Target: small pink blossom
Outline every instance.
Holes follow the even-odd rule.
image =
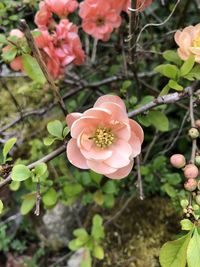
[[[35,16],[35,21],[34,19],[36,26],[37,24],[38,28],[43,29],[47,29],[47,28],[51,22],[52,20],[52,14],[50,10],[49,11],[48,7],[44,1],[41,1],[39,5],[39,9]]]
[[[45,0],[46,5],[47,5],[49,10],[57,15],[62,18],[63,17],[67,16],[70,13],[74,12],[75,10],[78,6],[78,2],[75,0]]]
[[[144,137],[143,130],[137,122],[128,118],[124,102],[118,96],[106,95],[99,98],[94,105],[94,107],[82,113],[71,113],[66,118],[67,123],[71,131],[72,139],[68,142],[67,149],[67,156],[70,162],[77,167],[83,169],[89,169],[113,179],[120,179],[126,177],[130,172],[132,170],[134,159],[141,151],[141,146]]]
[[[174,37],[176,42],[179,47],[178,49],[178,53],[181,59],[185,61],[186,60],[191,56],[193,55],[195,57],[195,61],[198,63],[200,63],[200,24],[195,25],[197,26],[189,26],[185,28],[181,31],[179,30],[176,32]]]
[[[82,27],[85,32],[97,39],[104,40],[102,41],[107,41],[110,37],[110,36],[114,29],[119,27],[121,23],[121,18],[119,14],[118,10],[114,9],[112,4],[110,1],[100,0],[86,0],[82,2],[81,1],[79,14],[82,19]]]

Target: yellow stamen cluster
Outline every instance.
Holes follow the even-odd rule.
[[[192,43],[192,46],[195,47],[199,47],[200,49],[200,37],[198,37],[194,39]]]
[[[96,131],[93,137],[89,138],[92,139],[93,139],[97,147],[102,148],[106,148],[113,144],[115,138],[113,133],[110,131],[112,130],[104,127],[98,127],[96,130]]]

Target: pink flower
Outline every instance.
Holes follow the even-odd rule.
[[[52,14],[48,8],[48,7],[44,1],[43,1],[41,2],[40,2],[39,6],[39,10],[36,14],[35,17],[35,21],[34,19],[36,26],[37,24],[38,28],[42,29],[46,29],[49,25],[52,20]]]
[[[55,53],[59,58],[62,66],[66,66],[72,62],[77,65],[83,64],[83,63],[85,59],[85,54],[82,48],[82,45],[80,39],[78,35],[78,30],[77,26],[73,24],[66,19],[64,19],[60,21],[59,25],[56,26],[56,31],[54,35],[54,39]]]
[[[23,71],[23,67],[22,58],[21,56],[16,56],[10,63],[10,67],[15,71]],[[11,30],[9,34],[10,36],[14,36],[18,38],[18,39],[22,39],[24,36],[23,32],[21,32],[21,31],[17,29],[12,29],[14,30]],[[9,45],[5,46],[2,50],[3,52],[7,52],[13,48],[13,45]]]
[[[81,1],[79,14],[82,19],[82,27],[85,32],[93,36],[94,38],[106,41],[110,38],[110,36],[114,29],[119,27],[121,23],[121,18],[118,11],[117,10],[113,8],[112,4],[110,1],[100,0],[86,0],[82,2]]]
[[[106,95],[99,98],[95,103],[94,107],[84,112],[83,114],[79,113],[71,113],[66,118],[67,123],[71,131],[72,139],[68,142],[67,149],[67,156],[70,162],[77,167],[83,169],[89,169],[113,179],[120,179],[126,177],[130,172],[133,166],[133,160],[141,151],[141,145],[143,141],[143,131],[139,124],[133,120],[128,118],[128,117],[124,103],[118,96]]]
[[[50,11],[54,13],[60,17],[64,17],[68,15],[70,13],[74,12],[74,11],[78,6],[78,4],[76,0],[45,0],[45,2],[48,7]]]
[[[176,32],[174,37],[176,42],[179,47],[178,49],[178,53],[181,59],[185,61],[186,60],[191,56],[193,55],[195,57],[195,61],[198,63],[200,63],[200,24],[195,25],[197,26],[189,26],[185,28],[181,31],[179,30]]]

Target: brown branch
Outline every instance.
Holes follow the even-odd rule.
[[[41,54],[39,48],[38,48],[32,35],[29,27],[25,20],[23,19],[24,20],[20,20],[20,28],[24,34],[26,38],[28,44],[32,52],[34,57],[37,61],[46,79],[49,84],[51,89],[52,89],[53,93],[57,99],[64,114],[65,115],[67,115],[67,113],[65,105],[61,96],[60,96],[58,87],[55,85],[54,80],[51,76],[47,69],[45,62],[44,62]]]
[[[193,88],[190,88],[189,95],[190,93],[190,107],[189,111],[190,115],[191,127],[195,127],[194,109],[193,91]],[[198,140],[194,139],[192,141],[192,150],[191,155],[190,162],[194,164],[196,154],[197,146],[197,141]]]
[[[62,146],[58,148],[52,152],[40,159],[32,163],[27,166],[30,170],[34,168],[39,164],[41,163],[45,163],[52,160],[53,159],[63,153],[66,149],[66,148],[63,144]],[[7,184],[11,182],[12,178],[11,180],[11,173],[7,178],[0,182],[0,188],[1,188]]]

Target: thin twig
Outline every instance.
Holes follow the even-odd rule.
[[[64,115],[67,115],[67,111],[63,100],[59,93],[59,90],[57,86],[55,85],[54,80],[51,76],[47,69],[46,65],[43,59],[39,49],[36,44],[34,39],[32,35],[29,27],[25,20],[23,19],[24,20],[20,20],[20,29],[23,31],[26,38],[28,44],[32,52],[34,57],[37,61],[46,79],[49,84],[51,89],[52,89],[53,93],[57,98]]]
[[[34,214],[37,216],[41,215],[40,214],[40,205],[41,201],[40,186],[40,181],[38,181],[36,187],[37,185],[36,196],[36,206]]]
[[[193,88],[190,88],[190,92],[189,90],[190,96],[190,107],[189,111],[190,113],[191,127],[195,127],[194,109],[193,91]],[[192,163],[194,163],[195,159],[196,152],[197,148],[197,141],[198,140],[194,139],[192,141],[192,149],[190,161]]]
[[[136,157],[137,169],[137,178],[138,176],[137,182],[137,186],[139,189],[139,195],[141,200],[144,200],[144,198],[143,185],[142,180],[140,166],[140,156],[138,156]]]

